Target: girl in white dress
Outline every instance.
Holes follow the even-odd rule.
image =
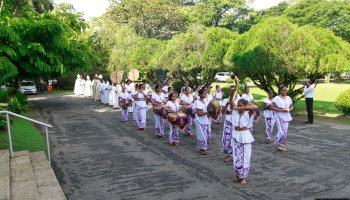
[[[162,93],[162,88],[160,85],[156,85],[155,88],[155,90],[156,92],[152,94],[151,98],[151,102],[153,106],[157,106],[164,105],[165,101],[165,96],[163,92]],[[164,119],[161,117],[156,113],[154,113],[155,125],[155,133],[157,137],[161,137],[164,136]]]
[[[251,154],[252,154],[252,148],[251,143],[255,141],[249,129],[249,125],[250,117],[253,115],[254,111],[257,107],[253,105],[249,105],[245,99],[240,99],[236,107],[235,108],[231,101],[231,107],[234,107],[234,110],[232,114],[232,122],[233,126],[232,135],[232,142],[231,144],[233,148],[233,166],[236,173],[237,181],[239,181],[242,185],[246,184],[246,179],[249,174]]]
[[[267,97],[264,101],[264,111],[263,115],[265,119],[266,130],[266,134],[267,136],[266,141],[267,143],[271,143],[272,142],[274,123],[275,125],[275,112],[271,109],[272,101],[274,97],[274,91],[272,90],[271,89],[268,93],[268,99]]]
[[[197,142],[197,146],[200,150],[201,155],[207,155],[208,153],[207,148],[208,150],[208,142],[210,131],[210,123],[209,125],[210,120],[208,116],[207,109],[206,98],[207,92],[205,88],[203,88],[199,90],[198,95],[199,93],[199,98],[195,103],[193,108],[194,108],[196,112],[195,119],[196,130]]]
[[[172,145],[179,145],[179,139],[180,139],[178,127],[171,123],[169,123],[170,128],[169,135],[169,144]],[[180,105],[176,99],[177,99],[177,93],[175,92],[173,92],[169,94],[169,100],[166,105],[169,109],[169,112],[175,112],[175,113],[179,111],[180,109]]]
[[[293,103],[291,99],[287,94],[288,90],[286,86],[282,85],[279,89],[279,96],[274,97],[271,108],[275,111],[275,115],[276,123],[278,128],[278,132],[276,136],[275,143],[276,144],[278,145],[277,149],[282,152],[287,151],[286,146],[285,148],[287,138],[289,122],[292,121],[292,117],[290,113],[294,108],[294,107]]]

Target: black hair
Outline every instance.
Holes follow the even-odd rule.
[[[269,89],[268,92],[269,95],[270,91],[273,95],[274,97],[275,95],[275,93],[273,89]]]
[[[245,91],[250,88],[247,86],[245,86],[244,88],[244,92]]]
[[[216,85],[216,90],[219,86],[220,88],[220,85]]]
[[[155,90],[159,89],[160,87],[160,85],[156,84],[155,86]]]
[[[280,94],[282,89],[287,88],[287,86],[283,85],[282,84],[279,88],[279,94]]]
[[[170,101],[172,97],[178,93],[176,92],[172,92],[173,93],[170,93],[168,98]]]
[[[147,82],[144,78],[142,81],[143,82]]]
[[[244,99],[241,98],[238,102],[241,102],[245,107],[248,103],[248,101]]]
[[[168,92],[170,92],[170,90],[174,87],[170,86],[168,88]]]
[[[201,88],[198,92],[199,95],[202,95],[206,90],[205,86],[204,88]]]

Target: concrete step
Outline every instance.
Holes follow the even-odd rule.
[[[11,199],[14,200],[35,200],[39,199],[39,194],[34,177],[33,171],[28,151],[20,151],[14,153],[14,158],[10,160],[10,183]]]
[[[10,200],[10,167],[9,163],[10,163],[9,155],[9,151],[7,150],[0,150],[0,200]]]
[[[40,152],[36,152],[30,153],[30,158],[33,170],[35,182],[38,189],[39,195],[39,200],[64,200],[66,199],[64,194],[60,186],[52,168],[51,167],[47,159],[46,154],[42,151]]]

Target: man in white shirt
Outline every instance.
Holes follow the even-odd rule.
[[[305,84],[304,91],[306,106],[308,118],[307,124],[313,124],[313,104],[314,90],[314,86],[313,86],[311,81],[309,79]]]

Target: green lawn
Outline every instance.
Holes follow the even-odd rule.
[[[35,151],[46,151],[46,144],[44,139],[40,134],[33,124],[27,121],[21,119],[15,118],[13,124],[11,124],[11,128],[13,148],[15,152],[16,151],[27,150],[32,152]],[[0,131],[0,150],[4,149],[8,149],[8,138],[7,129],[5,129]]]
[[[314,115],[321,117],[334,118],[340,116],[341,112],[337,110],[334,104],[335,100],[341,92],[346,91],[344,90],[350,89],[350,83],[346,82],[344,83],[340,83],[318,84],[315,89],[314,106]],[[261,103],[267,96],[266,92],[258,88],[254,87],[250,90],[257,101]],[[303,98],[296,103],[295,108],[294,115],[305,115],[306,113],[305,102]],[[231,85],[226,83],[213,83],[213,85],[219,84],[222,86]]]

